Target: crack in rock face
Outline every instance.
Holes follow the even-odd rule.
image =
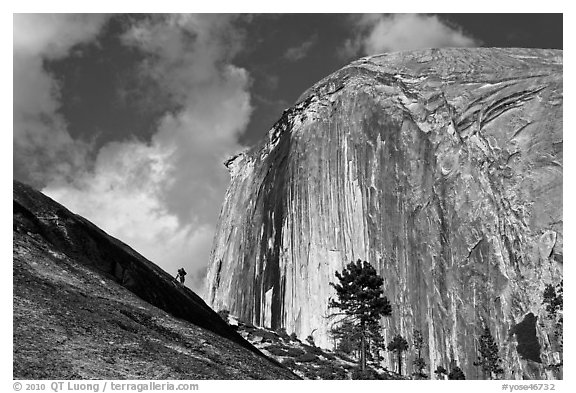
[[[384,291],[392,305],[392,315],[382,320],[385,341],[400,333],[410,342],[415,328],[423,333],[429,376],[439,366],[459,365],[468,379],[481,378],[481,371],[473,365],[478,355],[478,340],[484,325],[489,326],[504,361],[505,378],[561,378],[561,372],[524,357],[509,332],[528,313],[542,321],[542,296],[546,285],[562,281],[562,138],[562,51],[553,50],[481,48],[477,49],[439,49],[364,57],[329,76],[305,92],[259,144],[232,161],[231,179],[217,228],[208,278],[209,301],[214,309],[227,309],[242,320],[275,329],[282,327],[303,339],[312,334],[317,345],[331,347],[328,300],[336,294],[329,284],[348,262],[360,259],[370,262],[384,279]],[[541,359],[552,358],[548,348],[556,346],[540,325],[536,324]],[[406,372],[413,372],[412,359],[407,359]],[[386,365],[393,369],[392,357]]]

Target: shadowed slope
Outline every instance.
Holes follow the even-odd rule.
[[[191,290],[174,282],[171,276],[118,240],[111,237],[83,218],[74,214],[41,193],[14,181],[14,252],[13,256],[14,306],[14,378],[97,378],[196,379],[275,378],[292,379],[294,375],[266,357],[233,330]]]

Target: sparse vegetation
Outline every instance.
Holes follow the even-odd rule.
[[[369,367],[363,370],[360,367],[356,368],[352,371],[352,379],[355,380],[374,380],[381,379],[379,375],[376,371]]]
[[[315,361],[319,358],[317,356],[311,353],[305,353],[305,354],[298,356],[295,360],[298,362],[310,362]]]
[[[287,334],[286,329],[282,327],[283,328],[280,328],[276,329],[276,333],[285,340],[290,340],[290,336]]]
[[[319,379],[324,380],[339,380],[347,378],[347,374],[345,369],[331,365],[327,365],[320,368],[316,374]]]
[[[299,348],[290,347],[287,351],[287,356],[296,357],[304,355],[306,352],[303,350]]]
[[[283,348],[277,345],[271,345],[265,348],[270,353],[277,356],[286,356],[288,355],[287,351]]]
[[[255,336],[262,337],[262,341],[265,342],[273,342],[276,340],[277,336],[272,332],[271,331],[259,328],[256,328],[253,332]]]
[[[357,361],[342,354],[294,340],[284,340],[279,330],[273,331],[263,328],[251,328],[240,322],[238,330],[243,337],[247,337],[255,346],[299,376],[306,379],[352,379],[354,369],[359,367]],[[363,374],[365,378],[374,379],[401,379],[397,375],[381,367],[376,362],[366,366],[373,370]],[[265,329],[272,334],[268,337],[275,337],[270,341],[262,340],[262,333]],[[356,373],[355,377],[362,377]]]

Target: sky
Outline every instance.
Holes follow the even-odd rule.
[[[13,177],[38,189],[126,243],[173,275],[180,266],[188,270],[187,285],[201,295],[217,220],[230,178],[222,162],[236,153],[257,143],[286,109],[312,84],[357,58],[378,53],[436,47],[531,47],[563,49],[563,16],[559,14],[135,14],[13,14]]]

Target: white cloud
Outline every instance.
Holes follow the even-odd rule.
[[[318,38],[317,35],[313,35],[313,36],[299,45],[294,47],[289,47],[284,54],[284,58],[288,60],[293,62],[298,61],[305,57],[313,46],[315,45]]]
[[[175,274],[178,267],[185,266],[188,271],[193,263],[202,263],[197,258],[209,252],[214,228],[206,223],[194,225],[182,223],[176,215],[170,213],[162,203],[162,193],[167,179],[174,169],[169,162],[170,152],[157,145],[147,146],[138,142],[110,143],[100,151],[93,172],[86,172],[71,182],[62,181],[52,183],[43,191],[72,210],[88,218],[110,234],[122,240],[170,273]],[[192,285],[199,286],[198,281]]]
[[[98,34],[108,16],[93,14],[13,14],[14,41],[14,50],[21,54],[26,54],[33,57],[40,56],[53,59],[67,55],[70,48],[79,43],[90,41]]]
[[[436,16],[417,14],[394,14],[390,15],[368,14],[354,18],[353,24],[355,31],[355,36],[346,42],[342,52],[347,57],[378,54],[388,52],[429,48],[452,47],[467,47],[479,45],[474,38],[467,35],[459,28],[450,26]]]
[[[59,94],[57,82],[43,68],[43,61],[64,57],[74,45],[92,40],[99,32],[107,17],[99,15],[43,14],[13,14],[13,71],[14,85],[13,110],[14,122],[13,127],[14,169],[16,174],[24,174],[34,183],[40,183],[48,178],[65,175],[85,165],[85,155],[89,146],[84,142],[74,141],[67,132],[67,126],[64,120],[57,112],[59,105]]]
[[[187,284],[198,292],[202,289],[202,275],[208,262],[215,225],[229,177],[222,162],[232,153],[242,148],[238,142],[238,137],[245,129],[251,112],[248,75],[246,71],[230,64],[230,59],[240,48],[241,42],[233,28],[230,16],[218,15],[188,16],[158,16],[135,25],[123,37],[124,42],[148,54],[139,71],[156,79],[179,106],[177,113],[168,113],[162,118],[149,144],[137,141],[109,144],[100,149],[92,170],[86,170],[72,180],[60,179],[49,184],[43,191],[79,214],[85,216],[110,233],[122,240],[172,274],[182,265],[189,272]]]

